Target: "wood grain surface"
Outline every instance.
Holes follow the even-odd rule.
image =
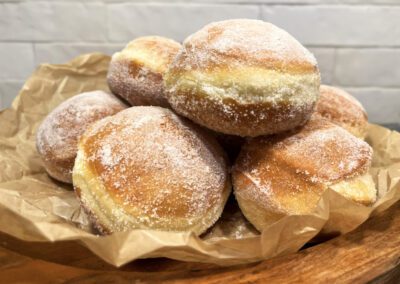
[[[209,264],[187,263],[165,259],[152,259],[136,261],[118,269],[105,263],[92,254],[85,248],[74,242],[66,242],[53,244],[24,242],[5,235],[0,235],[0,283],[144,283],[158,283],[162,282],[175,283],[324,283],[381,283],[400,283],[400,203],[398,203],[384,213],[369,220],[355,231],[321,244],[306,248],[297,253],[264,261],[259,263],[240,266],[223,268]]]

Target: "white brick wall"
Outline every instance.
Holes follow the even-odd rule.
[[[113,42],[126,42],[135,37],[152,34],[157,34],[175,39],[181,41],[190,34],[196,31],[206,24],[215,21],[232,18],[257,18],[259,15],[259,7],[255,5],[207,5],[195,4],[189,5],[184,3],[170,4],[139,4],[117,3],[107,5],[108,29],[109,40]]]
[[[60,63],[64,63],[77,56],[81,54],[93,52],[101,52],[107,54],[112,54],[120,50],[124,47],[124,44],[96,43],[38,43],[34,45],[35,61],[35,67],[44,62],[49,62],[58,64]]]
[[[334,80],[333,75],[333,71],[335,67],[335,49],[333,48],[328,48],[310,47],[309,50],[313,53],[316,58],[317,59],[321,74],[322,80],[322,81],[327,84],[332,84]]]
[[[336,55],[336,61],[334,73],[335,83],[341,85],[362,87],[363,86],[400,87],[400,48],[358,49],[353,48],[349,49],[346,48],[337,50]],[[400,30],[400,26],[399,24],[398,30]]]
[[[288,31],[304,44],[311,45],[336,46],[400,46],[400,6],[374,6],[370,5],[362,6],[336,5],[312,5],[272,6],[264,5],[262,8],[262,18],[267,21],[272,22]]]
[[[107,35],[106,6],[101,3],[90,3],[86,4],[77,2],[33,1],[25,1],[27,2],[6,3],[0,4],[0,40],[21,41],[62,41],[66,42],[87,41],[107,41]]]
[[[393,88],[357,88],[345,87],[346,90],[352,94],[362,102],[364,106],[368,111],[368,115],[371,120],[381,123],[386,123],[388,124],[393,123],[400,124],[399,98],[400,94],[399,89]]]
[[[0,42],[0,80],[7,79],[24,79],[31,73],[34,68],[34,54],[32,46],[32,43],[20,43],[4,42]]]
[[[135,37],[150,34],[157,34],[181,40],[208,22],[231,18],[256,18],[269,21],[285,29],[310,48],[318,60],[324,83],[342,86],[355,95],[367,107],[371,121],[385,123],[400,123],[400,0],[392,0],[219,0],[176,1],[158,0],[157,2],[120,0],[75,0],[71,1],[63,0],[52,1],[0,0],[0,109],[9,106],[26,78],[30,75],[36,66],[44,62],[62,63],[80,54],[95,51],[111,54],[120,49],[129,41]]]

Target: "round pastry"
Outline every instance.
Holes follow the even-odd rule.
[[[288,33],[269,23],[257,20],[240,19],[223,21],[209,24],[186,39],[182,48],[164,75],[164,82],[169,103],[175,111],[208,128],[222,133],[243,136],[256,136],[276,133],[288,130],[305,123],[309,119],[319,95],[320,75],[315,57]]]
[[[163,74],[181,47],[179,43],[169,39],[157,36],[147,36],[138,38],[132,41],[120,52],[115,53],[112,57],[109,68],[107,79],[110,90],[124,99],[132,105],[145,105],[168,106],[168,103],[163,93]]]
[[[323,192],[329,187],[348,199],[361,204],[370,205],[376,200],[377,191],[369,171],[372,157],[372,149],[366,142],[357,138],[342,128],[321,117],[313,116],[309,122],[302,128],[292,133],[287,133],[270,137],[261,137],[250,139],[244,144],[234,167],[232,176],[235,196],[243,213],[250,222],[260,231],[285,216],[311,213],[315,208]]]
[[[126,108],[124,104],[113,95],[100,91],[93,91],[80,94],[70,98],[59,105],[51,112],[47,116],[39,127],[36,136],[36,147],[43,161],[46,170],[50,176],[60,181],[67,183],[72,183],[72,171],[77,151],[77,145],[79,137],[91,123],[107,116],[112,115]]]
[[[115,115],[97,122],[90,127],[81,138],[73,174],[74,187],[83,207],[90,217],[94,226],[103,234],[134,229],[148,229],[179,232],[192,231],[198,235],[202,233],[214,224],[220,216],[230,192],[230,184],[225,157],[222,150],[214,139],[191,122],[177,116],[171,110],[158,107],[141,106],[130,108]]]
[[[359,138],[364,139],[367,133],[368,120],[366,111],[358,100],[343,90],[332,86],[321,85],[320,90],[320,97],[315,108],[317,113],[334,123],[344,128],[354,135]]]

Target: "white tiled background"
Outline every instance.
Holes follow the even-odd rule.
[[[342,86],[358,98],[365,105],[372,121],[382,123],[400,123],[400,0],[253,0],[247,1],[241,0],[191,1],[165,1],[151,2],[122,0],[88,1],[81,0],[65,1],[8,1],[0,0],[0,109],[8,107],[26,79],[38,65],[45,62],[62,63],[82,53],[99,51],[110,54],[120,49],[129,41],[135,37],[150,34],[157,34],[180,40],[209,22],[231,18],[256,18],[269,21],[287,30],[309,48],[318,59],[324,83]]]

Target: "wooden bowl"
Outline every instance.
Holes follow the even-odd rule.
[[[0,235],[1,244],[0,249],[0,278],[2,283],[65,283],[158,283],[162,282],[181,283],[279,283],[325,283],[330,280],[336,283],[400,283],[400,203],[397,203],[381,214],[370,219],[356,230],[344,235],[323,243],[303,249],[296,253],[263,261],[258,263],[231,267],[219,267],[211,264],[189,263],[160,258],[135,261],[120,268],[116,268],[102,261],[84,247],[75,242],[43,243],[24,242],[4,234]]]

